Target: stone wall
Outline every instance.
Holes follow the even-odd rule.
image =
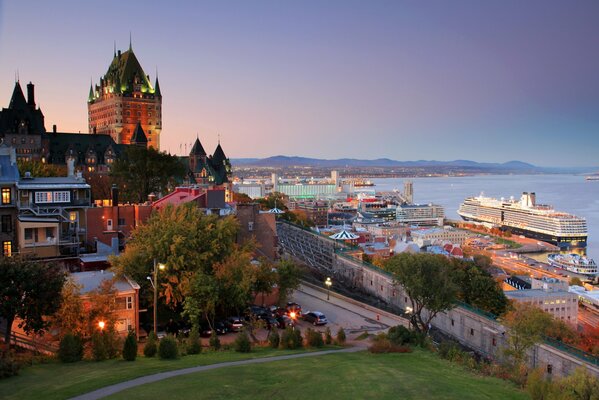
[[[342,254],[335,254],[328,239],[297,227],[288,224],[278,231],[282,248],[303,262],[302,255],[306,252],[316,252],[320,257],[309,256],[310,261],[308,265],[321,271],[325,270],[332,275],[333,281],[338,282],[351,290],[368,294],[402,310],[410,305],[409,300],[401,286],[394,284],[392,276],[384,271]],[[489,358],[498,359],[502,357],[502,350],[506,345],[508,332],[504,326],[481,311],[465,306],[456,307],[444,313],[439,313],[432,321],[432,326],[447,334],[466,346]],[[594,375],[599,376],[599,366],[596,360],[586,360],[547,344],[539,344],[529,351],[530,367],[539,367],[556,376],[567,375],[583,364]],[[331,250],[330,258],[321,254],[326,248]],[[293,245],[301,242],[301,248]],[[309,249],[312,244],[315,249]],[[327,265],[330,259],[331,265]]]

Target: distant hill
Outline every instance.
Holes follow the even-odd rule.
[[[330,160],[292,156],[284,156],[280,155],[261,159],[249,158],[232,159],[232,163],[237,166],[276,167],[306,166],[321,167],[419,167],[452,167],[465,168],[488,169],[514,170],[523,171],[527,170],[536,172],[539,168],[531,164],[519,161],[511,161],[504,163],[483,163],[467,160],[441,161],[429,160],[407,161],[400,161],[384,158],[369,160],[347,158]]]

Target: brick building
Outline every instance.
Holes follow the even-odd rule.
[[[160,135],[162,128],[162,97],[157,76],[154,85],[151,84],[149,75],[146,75],[130,45],[128,50],[123,53],[115,50],[112,60],[105,75],[101,77],[99,83],[91,85],[88,97],[88,111],[89,133],[105,134],[111,136],[117,144],[130,144],[137,124],[141,124],[147,138],[147,145],[160,150]]]

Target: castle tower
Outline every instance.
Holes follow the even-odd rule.
[[[162,128],[162,97],[157,76],[154,85],[151,84],[150,77],[146,75],[130,45],[126,52],[115,51],[110,65],[105,75],[101,77],[99,83],[91,85],[88,97],[88,120],[90,133],[110,135],[117,144],[130,144],[139,123],[147,139],[147,145],[160,150],[160,135]]]

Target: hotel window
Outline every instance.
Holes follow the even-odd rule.
[[[4,241],[3,244],[3,255],[9,257],[13,256],[12,255],[12,242],[10,241]]]
[[[35,192],[35,203],[51,203],[52,201],[52,192]]]
[[[11,204],[12,199],[11,198],[11,189],[9,188],[2,188],[1,192],[2,196],[2,204],[4,205]]]
[[[12,232],[12,217],[9,215],[2,215],[1,220],[1,231],[4,233],[8,233]]]
[[[58,192],[53,192],[53,202],[58,203],[66,203],[70,202],[70,192],[68,191],[56,191]]]
[[[46,239],[49,240],[54,238],[54,228],[52,227],[46,227]]]

